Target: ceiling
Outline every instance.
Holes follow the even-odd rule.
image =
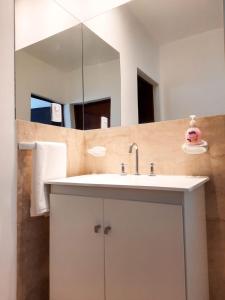
[[[84,65],[92,65],[104,63],[114,60],[119,59],[120,55],[118,51],[113,48],[87,27],[83,25],[83,29],[84,51],[83,49],[84,57]]]
[[[63,8],[71,14],[76,18],[83,22],[93,18],[109,10],[122,5],[132,0],[54,0],[59,6]]]
[[[127,9],[143,26],[148,34],[152,37],[161,45],[196,34],[214,29],[223,27],[223,0],[134,0],[122,6],[122,9]],[[82,43],[81,24],[59,33],[23,49],[19,51],[25,51],[29,54],[63,71],[71,71],[81,67],[82,56],[81,41]],[[118,52],[110,46],[90,30],[84,26],[84,65],[91,65],[98,64],[118,58],[119,56]]]
[[[144,27],[150,36],[154,38],[160,45],[164,44],[193,35],[218,28],[223,28],[223,0],[134,0],[125,5]]]
[[[30,55],[48,64],[65,72],[70,72],[76,69],[81,68],[82,60],[82,37],[81,24],[71,28],[50,37],[25,48],[19,51],[24,51]],[[92,65],[99,64],[119,58],[119,53],[85,26],[83,24],[84,55],[84,65]]]
[[[82,42],[81,25],[76,26],[47,38],[18,51],[24,51],[30,55],[54,67],[66,72],[76,69],[81,67],[82,47],[81,40]]]

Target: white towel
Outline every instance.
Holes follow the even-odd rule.
[[[62,178],[66,178],[67,164],[67,148],[66,144],[62,143],[46,142],[36,142],[36,147],[33,153],[33,162],[32,181],[31,204],[31,208],[30,210],[31,216],[39,216],[45,214],[49,212],[49,199],[48,186],[44,184],[47,180]]]

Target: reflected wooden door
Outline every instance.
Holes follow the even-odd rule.
[[[106,117],[108,120],[108,127],[110,127],[111,119],[110,120],[111,110],[111,100],[112,99],[108,98],[107,99],[99,100],[87,103],[84,104],[84,109],[82,105],[74,105],[74,109],[76,128],[78,129],[82,129],[83,127],[83,114],[84,116],[84,130],[95,129],[101,128],[101,117]],[[83,112],[83,108],[84,110],[84,115]]]

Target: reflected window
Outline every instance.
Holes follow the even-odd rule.
[[[32,94],[30,99],[31,115],[31,121],[34,122],[52,125],[59,126],[64,126],[63,113],[63,105],[60,104],[48,99],[38,96]]]

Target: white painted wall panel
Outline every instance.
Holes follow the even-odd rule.
[[[8,0],[6,1],[0,1],[0,39],[1,43],[0,52],[0,92],[1,114],[0,139],[0,192],[0,298],[3,300],[16,300],[16,199],[15,192],[16,188],[15,175],[15,132],[14,109],[14,0]]]

